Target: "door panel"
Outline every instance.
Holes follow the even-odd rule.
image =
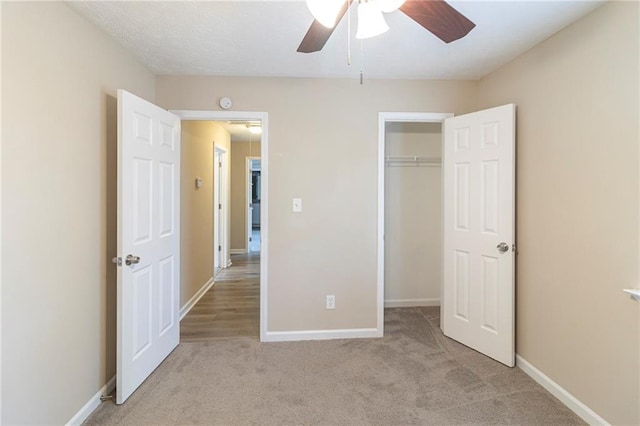
[[[123,90],[118,90],[118,253],[121,260],[118,268],[117,311],[117,382],[116,403],[122,404],[177,345],[179,340],[178,312],[179,308],[179,220],[180,122],[178,117],[154,105]],[[138,256],[138,261],[127,264],[127,255]]]
[[[159,222],[160,226],[160,237],[165,238],[169,237],[175,232],[174,227],[175,222],[174,215],[174,207],[176,204],[175,198],[176,188],[175,189],[176,176],[174,164],[163,162],[159,166],[159,182],[160,186],[159,190],[160,200]]]
[[[443,270],[444,290],[442,307],[443,331],[446,335],[507,365],[513,366],[515,361],[514,342],[514,276],[515,212],[515,104],[500,107],[447,119],[444,124],[445,142],[443,159],[444,175],[444,237]],[[500,243],[506,243],[507,251],[501,251],[498,247]]]
[[[468,321],[469,315],[469,259],[469,253],[465,251],[457,250],[455,252],[454,277],[454,281],[455,291],[454,295],[455,299],[455,316],[459,319],[466,321]]]
[[[175,293],[172,289],[176,287],[175,278],[175,267],[174,256],[169,256],[159,261],[159,277],[160,281],[159,286],[159,308],[159,323],[160,337],[171,331],[171,327],[176,323],[174,304],[176,306]]]

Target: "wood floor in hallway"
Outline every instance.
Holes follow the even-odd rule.
[[[225,337],[252,336],[259,337],[260,276],[260,254],[256,253],[231,255],[232,266],[221,271],[216,277],[214,286],[206,293],[181,322],[181,342],[203,341]]]

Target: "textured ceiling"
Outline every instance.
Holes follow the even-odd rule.
[[[140,2],[122,1],[70,1],[70,6],[96,24],[131,51],[157,75],[285,76],[290,77],[358,77],[362,65],[366,78],[473,79],[479,79],[599,6],[603,1],[448,1],[477,25],[467,37],[447,45],[399,11],[385,15],[391,30],[380,36],[366,40],[361,44],[352,36],[351,66],[347,65],[347,15],[340,23],[322,52],[307,54],[297,53],[296,49],[313,19],[303,1],[217,1]],[[354,6],[352,13],[352,35],[356,31]]]

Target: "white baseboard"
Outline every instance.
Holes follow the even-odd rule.
[[[230,254],[247,254],[248,252],[248,250],[246,249],[230,249]]]
[[[81,425],[98,407],[101,403],[100,397],[104,395],[110,394],[115,388],[116,382],[116,376],[113,376],[81,409],[65,424],[69,426]]]
[[[212,277],[202,286],[184,306],[180,309],[180,313],[179,317],[181,321],[204,295],[215,283],[214,278]]]
[[[414,307],[435,306],[440,306],[440,299],[430,298],[423,298],[419,299],[392,299],[384,301],[384,307],[387,308]]]
[[[601,417],[591,409],[534,366],[519,355],[516,355],[516,362],[518,367],[575,413],[590,425],[610,425],[606,420]]]
[[[266,334],[262,340],[264,342],[281,342],[292,341],[315,340],[345,339],[360,338],[372,338],[381,337],[381,333],[375,328],[369,328],[365,329],[349,329],[327,330],[311,330],[299,331],[277,332],[271,332],[267,331]]]

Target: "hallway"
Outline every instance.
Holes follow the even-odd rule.
[[[260,275],[260,253],[240,254],[231,256],[232,266],[221,271],[216,277],[214,285],[193,308],[181,322],[180,335],[181,342],[193,342],[204,341],[217,338],[246,336],[259,338]]]

